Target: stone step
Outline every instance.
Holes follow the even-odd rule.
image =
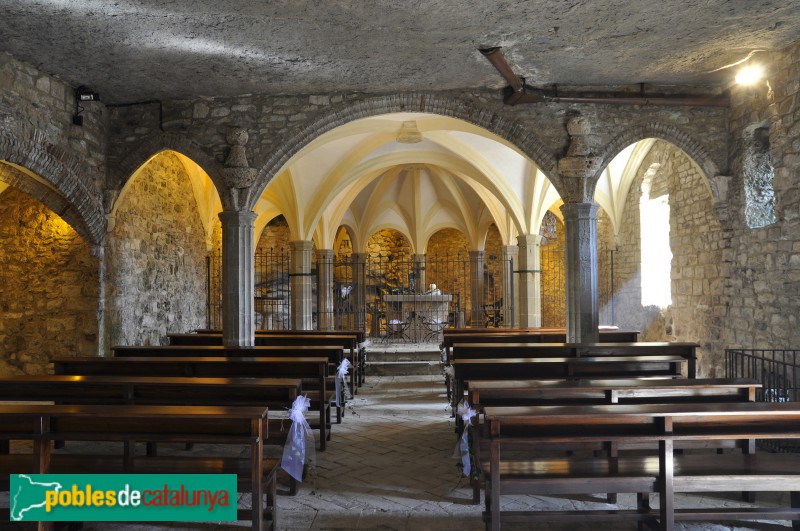
[[[390,376],[413,375],[436,375],[441,374],[441,368],[439,360],[433,361],[370,361],[368,357],[366,369],[366,376]]]
[[[400,362],[416,362],[420,361],[431,362],[438,362],[441,358],[440,351],[367,351],[367,361]]]

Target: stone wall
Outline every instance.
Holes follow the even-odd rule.
[[[28,64],[18,61],[6,53],[0,53],[0,160],[10,160],[35,172],[55,187],[70,203],[76,214],[88,227],[80,229],[98,240],[102,237],[102,228],[104,224],[102,191],[105,185],[108,111],[102,103],[94,102],[82,104],[83,127],[74,125],[72,119],[75,112],[75,98],[73,88],[56,78]],[[41,188],[41,195],[33,195],[41,201],[49,192]]]
[[[563,223],[555,216],[549,213],[545,216],[549,219],[545,230],[541,231],[544,238],[540,247],[540,276],[542,323],[542,327],[566,327],[566,293],[565,289],[566,273],[564,254],[566,246],[565,239],[565,228]]]
[[[0,196],[0,312],[0,375],[21,374],[38,374],[50,371],[49,360],[52,356],[95,355],[98,336],[98,316],[99,278],[98,259],[92,256],[90,246],[68,225],[57,215],[29,196],[12,187],[6,189]]]
[[[153,150],[164,142],[174,142],[199,153],[186,153],[197,161],[203,160],[201,154],[218,163],[224,161],[228,148],[225,137],[231,127],[244,127],[249,133],[248,156],[251,166],[262,170],[261,179],[271,178],[295,152],[322,133],[356,119],[393,112],[413,111],[430,112],[460,118],[485,127],[516,144],[539,164],[546,173],[554,170],[556,158],[562,156],[568,141],[565,125],[567,113],[578,111],[596,125],[597,146],[611,145],[615,139],[633,137],[625,146],[640,138],[643,132],[657,129],[664,134],[690,144],[689,136],[697,143],[690,146],[705,154],[719,167],[727,167],[726,137],[727,133],[726,110],[713,108],[643,107],[607,105],[522,105],[512,107],[503,105],[500,92],[493,90],[382,95],[355,93],[309,94],[282,96],[248,95],[235,98],[211,98],[200,100],[163,101],[163,122],[159,124],[157,107],[143,105],[114,110],[112,121],[114,125],[109,158],[114,178],[109,186],[118,187],[129,172],[130,155],[143,147]]]
[[[732,174],[727,203],[719,207],[731,237],[731,249],[723,251],[723,266],[730,267],[730,277],[723,290],[729,309],[722,338],[726,345],[748,348],[800,348],[800,245],[800,95],[800,43],[780,53],[771,55],[769,63],[769,85],[761,83],[752,88],[738,88],[733,91],[731,142],[733,150]],[[771,163],[775,172],[774,182],[776,223],[760,228],[748,229],[744,218],[745,200],[743,170],[746,163],[746,134],[755,126],[769,127],[769,144]]]
[[[715,217],[710,193],[704,175],[684,152],[669,143],[658,141],[644,159],[627,197],[621,226],[616,237],[615,268],[615,307],[618,326],[641,331],[641,341],[691,341],[701,344],[699,372],[707,376],[722,377],[722,353],[725,347],[721,339],[726,310],[723,298],[723,288],[728,272],[723,263],[723,250],[728,244],[719,222]],[[639,205],[642,194],[642,183],[648,171],[653,172],[651,197],[668,194],[670,210],[670,246],[673,256],[671,266],[671,283],[672,303],[668,308],[642,307],[641,278],[641,226]]]
[[[108,236],[106,254],[108,262],[107,321],[109,345],[122,344],[141,345],[166,343],[166,332],[186,332],[206,325],[206,249],[204,231],[190,183],[182,164],[175,155],[165,152],[148,163],[129,185],[116,212],[115,227]]]

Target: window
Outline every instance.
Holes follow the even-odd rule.
[[[641,290],[642,306],[648,306],[653,305],[663,309],[671,304],[671,265],[672,255],[669,238],[670,224],[670,210],[667,193],[651,199],[652,182],[661,166],[655,163],[648,171],[642,186],[642,195],[640,203],[641,265]]]

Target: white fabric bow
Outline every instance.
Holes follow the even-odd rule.
[[[281,463],[281,467],[291,476],[298,481],[302,482],[304,466],[306,462],[313,463],[315,443],[313,434],[304,414],[309,408],[312,402],[305,396],[298,396],[293,403],[289,415],[293,422],[285,445]]]
[[[349,370],[352,365],[349,359],[345,358],[340,364],[337,370],[337,374],[335,380],[336,402],[337,408],[342,406],[342,397],[343,395],[345,400],[353,398],[347,383],[347,375]]]
[[[477,413],[475,409],[471,408],[466,400],[462,400],[458,405],[456,414],[460,415],[463,421],[463,430],[455,452],[460,457],[463,468],[463,474],[468,477],[471,472],[471,464],[469,448],[469,431],[472,426],[471,419],[475,417]]]

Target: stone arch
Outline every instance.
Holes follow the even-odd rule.
[[[177,152],[191,159],[206,172],[214,184],[221,199],[225,197],[223,193],[225,189],[224,181],[222,175],[222,165],[200,145],[184,136],[176,134],[160,133],[141,142],[135,147],[111,169],[111,180],[118,194],[133,174],[152,157],[161,152],[169,150]],[[110,210],[111,204],[105,206]]]
[[[105,218],[102,205],[101,194],[81,177],[81,170],[83,163],[60,147],[49,143],[44,133],[37,131],[26,137],[13,132],[9,134],[0,134],[0,161],[9,162],[16,171],[7,172],[10,185],[16,186],[47,206],[62,217],[68,223],[90,244],[96,245],[102,243],[105,226]],[[35,176],[27,173],[32,172]]]
[[[353,103],[341,104],[314,121],[310,122],[274,152],[259,171],[253,193],[247,204],[252,208],[266,187],[284,165],[307,144],[319,136],[340,126],[355,120],[380,115],[401,112],[421,112],[441,115],[463,120],[485,129],[501,137],[515,145],[527,156],[532,159],[546,175],[557,175],[556,158],[544,149],[544,144],[534,132],[516,122],[500,116],[498,112],[487,108],[476,107],[473,103],[457,97],[432,94],[412,93],[379,96]]]
[[[711,179],[718,175],[720,171],[717,165],[713,160],[711,154],[702,143],[690,134],[673,125],[653,122],[627,128],[605,145],[599,154],[601,161],[596,175],[592,176],[593,187],[602,173],[614,157],[626,147],[638,141],[648,138],[657,138],[669,142],[682,150],[692,159],[696,162],[705,175],[706,181],[711,192]]]

